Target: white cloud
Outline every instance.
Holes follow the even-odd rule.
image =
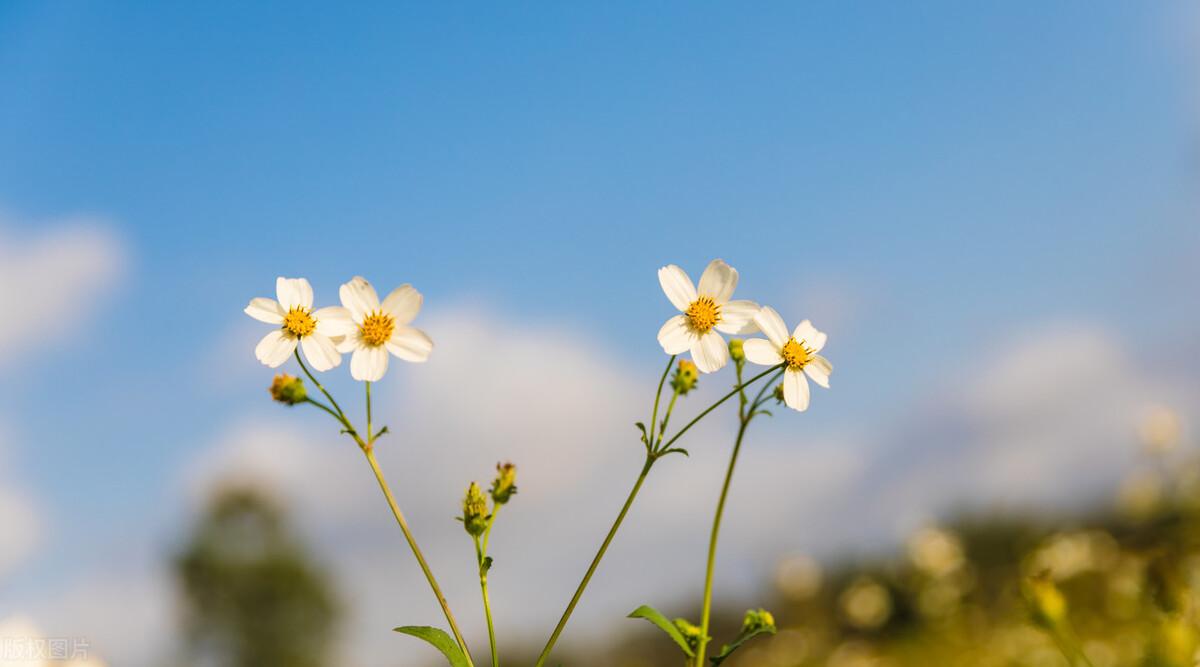
[[[72,334],[85,329],[121,275],[125,254],[122,244],[103,222],[89,217],[72,217],[36,222],[15,219],[0,213],[0,307],[4,324],[0,329],[0,369],[35,360],[37,354],[69,341]],[[0,522],[4,535],[0,542],[0,589],[21,573],[20,569],[40,547],[46,531],[45,514],[37,497],[20,486],[13,461],[8,460],[5,449],[16,438],[0,427]],[[0,622],[0,636],[22,633],[33,638],[37,633],[31,617],[43,622],[43,606],[65,611],[76,608],[67,602],[78,592],[95,607],[92,618],[112,622],[129,617],[124,613],[113,613],[113,600],[129,600],[119,590],[110,590],[106,596],[93,596],[86,587],[49,601],[47,594],[21,604],[10,597],[3,600],[4,610],[25,608],[30,616],[12,616]],[[13,664],[100,665],[99,661],[51,661],[38,658]],[[41,627],[53,629],[50,637],[75,637],[82,636],[57,623],[41,623]],[[34,229],[28,233],[17,229]]]
[[[0,541],[0,584],[32,555],[40,542],[43,530],[39,513],[31,497],[12,488],[0,488],[0,524],[3,528],[4,539]]]
[[[1194,404],[1197,387],[1164,382],[1144,372],[1123,342],[1099,328],[1081,325],[1054,325],[1031,331],[1009,331],[1008,340],[984,351],[983,360],[969,369],[969,375],[925,402],[910,422],[895,429],[898,433],[877,460],[869,477],[877,482],[883,507],[904,508],[903,516],[892,517],[905,531],[936,513],[966,509],[1060,507],[1079,507],[1110,497],[1118,480],[1139,464],[1138,428],[1147,406],[1159,403],[1181,407]]]
[[[120,276],[125,254],[123,246],[102,222],[89,218],[67,218],[36,224],[42,231],[29,235],[4,230],[14,221],[0,215],[0,312],[4,313],[5,326],[0,328],[0,366],[13,363],[54,343],[61,343],[73,332],[78,332],[94,313],[102,297],[106,296]]]
[[[11,228],[33,226],[27,221],[17,221],[0,213],[0,311],[3,315],[3,324],[0,328],[0,368],[24,361],[86,327],[88,320],[95,315],[97,305],[110,290],[121,272],[124,250],[113,234],[102,223],[90,218],[75,217],[37,223],[35,233],[18,233]],[[0,583],[33,554],[44,532],[43,517],[33,496],[15,483],[12,463],[7,461],[0,469],[0,523],[6,535],[0,542]],[[0,428],[0,453],[13,438]]]
[[[5,539],[0,540],[0,586],[33,554],[41,543],[44,531],[44,518],[32,495],[4,472],[11,469],[8,445],[12,440],[11,432],[4,423],[0,423],[0,525]]]

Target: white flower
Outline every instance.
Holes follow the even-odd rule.
[[[280,367],[295,350],[298,344],[315,370],[325,371],[340,365],[341,358],[332,339],[338,332],[333,320],[339,315],[340,308],[326,308],[313,311],[313,291],[308,281],[303,278],[290,279],[278,276],[276,288],[278,301],[263,297],[253,298],[243,312],[257,320],[280,327],[263,337],[255,349],[256,359],[271,368]]]
[[[828,388],[832,367],[829,361],[817,353],[825,346],[827,335],[815,329],[809,320],[802,321],[789,337],[784,321],[775,310],[768,306],[763,306],[754,319],[758,326],[767,336],[769,340],[757,339],[746,340],[743,348],[747,359],[754,363],[767,366],[785,364],[783,383],[784,404],[798,411],[805,411],[809,404],[810,393],[805,374],[821,387]]]
[[[661,285],[670,302],[683,313],[670,318],[659,331],[658,340],[666,353],[674,355],[690,350],[693,360],[701,372],[709,373],[721,369],[729,360],[728,346],[717,331],[729,334],[744,334],[757,332],[753,319],[760,306],[749,300],[729,300],[738,282],[738,272],[719,258],[711,262],[702,274],[698,290],[684,271],[674,264],[659,268],[658,275]]]
[[[420,362],[427,360],[434,344],[423,331],[407,325],[416,317],[422,304],[422,295],[409,284],[402,285],[391,292],[381,304],[376,291],[364,278],[357,276],[340,287],[339,294],[344,307],[338,309],[336,327],[343,336],[338,343],[338,350],[343,353],[353,352],[350,367],[352,376],[355,380],[372,382],[380,380],[387,370],[390,353],[405,361]]]

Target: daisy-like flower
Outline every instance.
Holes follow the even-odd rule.
[[[253,298],[243,311],[256,320],[280,326],[261,339],[255,350],[256,359],[272,369],[283,364],[299,345],[315,371],[325,371],[340,365],[341,358],[332,339],[339,334],[335,321],[341,308],[325,308],[313,311],[313,291],[307,279],[277,277],[277,300],[264,297]]]
[[[698,289],[681,267],[670,265],[660,268],[658,272],[660,283],[668,299],[682,314],[670,318],[659,331],[658,340],[666,353],[674,355],[689,351],[699,371],[710,373],[720,369],[729,361],[728,347],[718,332],[729,334],[744,334],[757,332],[753,319],[760,306],[749,300],[730,300],[738,281],[738,272],[722,260],[716,258],[707,267],[701,277]]]
[[[806,375],[821,387],[828,388],[832,367],[829,361],[818,353],[825,346],[827,335],[815,329],[809,320],[802,321],[789,336],[783,320],[773,308],[764,305],[753,319],[768,339],[750,339],[745,341],[743,349],[747,359],[756,364],[768,366],[784,364],[783,397],[786,405],[798,411],[805,411],[809,405],[810,393]]]
[[[344,308],[338,308],[336,328],[343,335],[338,344],[338,351],[352,354],[350,369],[354,380],[374,382],[382,378],[386,372],[390,353],[405,361],[422,362],[428,359],[434,344],[424,332],[408,325],[417,315],[422,304],[422,295],[409,284],[402,285],[391,292],[381,304],[376,291],[364,278],[357,276],[340,287],[339,294]]]

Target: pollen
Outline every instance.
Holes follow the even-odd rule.
[[[370,346],[376,347],[384,344],[391,339],[395,326],[395,318],[380,311],[375,311],[365,317],[359,328],[360,337],[363,342]]]
[[[782,348],[780,352],[789,369],[799,370],[812,360],[814,351],[804,346],[804,341],[797,342],[795,338],[789,338]]]
[[[720,308],[711,297],[702,296],[690,304],[685,313],[692,327],[697,333],[704,334],[711,330],[720,320]]]
[[[282,328],[298,337],[304,337],[314,333],[316,326],[316,321],[311,315],[310,311],[301,307],[292,307],[285,315],[283,321]]]

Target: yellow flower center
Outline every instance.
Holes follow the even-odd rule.
[[[781,355],[789,368],[795,370],[799,370],[812,360],[814,352],[810,349],[804,346],[803,341],[798,342],[793,338],[789,338],[781,350]]]
[[[299,337],[304,337],[314,333],[316,326],[316,321],[311,315],[310,311],[301,307],[292,307],[284,316],[282,327],[289,332]]]
[[[361,340],[368,345],[376,347],[384,344],[391,339],[395,326],[395,318],[380,311],[377,311],[366,316],[359,328]]]
[[[703,296],[691,303],[685,312],[693,329],[700,334],[708,333],[720,320],[720,308],[711,297]]]

